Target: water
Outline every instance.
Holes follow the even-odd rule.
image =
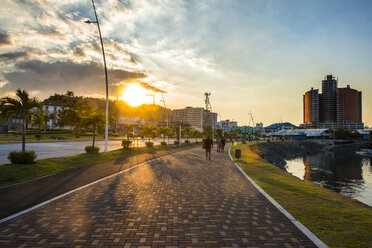
[[[285,168],[288,172],[301,179],[312,182],[323,187],[334,190],[335,191],[346,196],[356,199],[372,207],[372,158],[360,156],[351,151],[343,152],[324,152],[304,157],[300,157],[290,160],[286,160],[287,164]]]

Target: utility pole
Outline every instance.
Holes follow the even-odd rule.
[[[152,96],[153,98],[153,105],[155,105],[155,94],[146,94],[146,96]]]
[[[181,130],[182,132],[181,128],[182,122],[180,122],[179,131],[179,148],[181,145]]]
[[[166,127],[169,128],[169,127],[168,112],[166,106],[166,104],[163,93],[162,94],[162,100],[161,100],[164,104],[165,111],[166,115]],[[168,145],[169,143],[169,134],[167,135],[168,139]]]
[[[164,105],[166,116],[166,126],[169,127],[168,118],[168,114],[166,106],[166,104],[163,93],[162,94],[162,100],[159,101],[161,101],[165,104]]]
[[[100,39],[102,52],[103,56],[104,66],[105,73],[106,87],[106,115],[105,134],[105,152],[108,152],[108,111],[109,107],[108,98],[108,79],[106,62],[104,48],[103,41],[100,28],[99,22],[96,11],[94,0],[92,0],[93,9],[95,14],[96,21],[92,21],[88,20],[84,22],[90,24],[92,23],[97,25]]]

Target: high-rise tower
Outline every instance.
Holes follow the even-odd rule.
[[[322,94],[321,98],[322,106],[322,118],[321,122],[328,123],[333,123],[338,122],[340,121],[339,116],[339,111],[337,101],[338,103],[337,90],[337,80],[331,75],[327,75],[323,81],[322,79]]]
[[[345,88],[337,88],[338,80],[331,75],[327,75],[322,82],[322,92],[320,95],[318,89],[307,91],[303,96],[303,119],[304,123],[300,125],[305,128],[332,128],[343,127],[353,129],[360,129],[364,127],[362,120],[362,93],[354,89],[351,89],[349,85]]]

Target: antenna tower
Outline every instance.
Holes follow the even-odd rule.
[[[210,97],[211,93],[207,93],[206,91],[205,96],[206,111],[207,110],[212,111],[212,109],[209,99],[209,95]]]
[[[211,117],[211,119],[210,117],[212,124],[211,122],[212,136],[212,141],[214,138],[214,123],[212,111],[212,107],[210,102],[209,97],[211,94],[210,92],[205,92],[205,100],[206,110],[207,110],[211,111],[209,113]]]

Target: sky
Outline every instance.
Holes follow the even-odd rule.
[[[303,94],[312,87],[320,88],[323,77],[331,73],[338,78],[339,87],[344,87],[348,84],[363,93],[363,122],[372,127],[372,1],[355,0],[266,0],[205,0],[201,1],[183,0],[95,0],[105,46],[109,81],[109,94],[111,98],[120,97],[126,84],[135,82],[155,93],[156,104],[164,104],[160,101],[162,92],[168,108],[204,107],[204,92],[209,92],[213,111],[219,113],[221,119],[237,120],[239,125],[249,124],[251,110],[255,122],[262,122],[266,126],[276,122],[288,121],[297,125],[303,122]],[[70,89],[80,96],[105,97],[105,81],[97,25],[83,23],[88,19],[95,20],[91,0],[0,0],[0,97],[13,95],[17,88],[27,89],[35,96],[42,100],[55,93],[63,93]],[[152,97],[148,97],[147,103],[152,103]]]

